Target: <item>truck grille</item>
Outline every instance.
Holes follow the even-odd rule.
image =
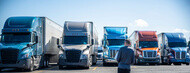
[[[175,52],[175,58],[178,59],[185,59],[186,57],[186,52],[184,51],[180,52]]]
[[[116,54],[117,54],[118,50],[110,50],[110,58],[115,58]]]
[[[66,62],[75,63],[76,63],[80,61],[81,51],[79,50],[66,50]]]
[[[143,51],[144,57],[147,58],[152,58],[156,57],[157,53],[156,51]]]
[[[2,63],[5,64],[16,64],[19,52],[19,50],[17,49],[2,49],[1,51],[1,55]]]

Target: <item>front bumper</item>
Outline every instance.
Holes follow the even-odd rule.
[[[66,59],[59,59],[59,63],[58,64],[62,66],[74,66],[72,67],[81,66],[85,67],[89,66],[88,60],[86,59],[82,59],[78,62],[66,62]]]
[[[103,58],[104,62],[109,63],[118,63],[117,60],[110,58],[106,58],[108,59],[104,59]]]
[[[161,59],[159,58],[139,58],[137,59],[138,63],[155,63],[159,64]]]
[[[171,58],[173,59],[169,59],[171,63],[189,63],[190,61],[190,59],[177,59]]]
[[[25,59],[17,61],[17,63],[15,64],[2,64],[2,61],[0,64],[0,68],[21,68],[28,69],[30,66],[31,59]]]

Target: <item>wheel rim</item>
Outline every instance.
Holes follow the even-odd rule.
[[[32,72],[34,70],[33,66],[34,68],[33,63],[33,59],[31,59],[31,68],[30,66],[31,70]]]

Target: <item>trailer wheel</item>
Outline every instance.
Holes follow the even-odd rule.
[[[34,67],[34,60],[31,56],[30,65],[31,66],[27,69],[26,70],[26,71],[31,72],[35,70]]]

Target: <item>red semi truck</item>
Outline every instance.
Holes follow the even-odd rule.
[[[144,64],[148,63],[155,64],[160,64],[161,60],[160,62],[160,53],[158,47],[158,43],[156,31],[135,31],[135,33],[134,31],[130,37],[129,37],[131,41],[132,46],[131,47],[135,52],[135,64]]]

